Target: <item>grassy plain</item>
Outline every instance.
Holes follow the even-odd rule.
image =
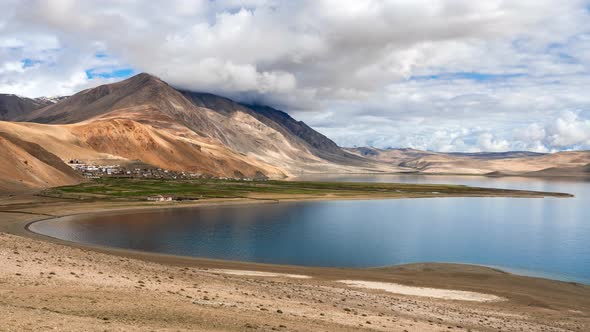
[[[184,180],[119,178],[103,178],[76,185],[53,188],[43,191],[40,195],[50,197],[83,200],[144,200],[148,196],[160,194],[173,196],[186,199],[241,198],[267,199],[304,198],[383,198],[469,196],[545,197],[549,196],[558,197],[569,197],[570,194],[501,189],[471,187],[459,185],[429,184],[377,183],[310,182],[306,181],[251,181],[206,179]]]

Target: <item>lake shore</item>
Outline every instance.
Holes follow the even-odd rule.
[[[0,292],[3,298],[0,308],[1,321],[13,331],[50,327],[60,330],[137,330],[156,329],[229,331],[258,330],[378,330],[383,331],[498,330],[587,330],[590,326],[590,286],[544,279],[519,276],[489,268],[468,265],[428,263],[369,269],[325,268],[273,265],[184,257],[70,243],[29,232],[25,227],[31,222],[56,216],[90,213],[132,213],[137,210],[233,204],[264,204],[270,201],[243,199],[225,199],[187,203],[111,202],[83,202],[30,195],[5,197],[0,200],[0,254],[2,269],[0,273]],[[472,301],[435,297],[450,292],[480,298],[499,298],[499,301]]]

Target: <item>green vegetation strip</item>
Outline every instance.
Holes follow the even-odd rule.
[[[77,185],[53,188],[44,191],[40,194],[45,196],[85,200],[145,200],[147,196],[158,195],[169,195],[177,198],[194,199],[259,197],[280,198],[287,196],[298,196],[320,197],[325,195],[344,197],[381,197],[385,198],[404,197],[469,196],[533,196],[542,197],[546,196],[565,197],[570,197],[570,194],[513,190],[470,187],[460,185],[426,184],[374,183],[324,182],[274,181],[260,181],[218,180],[206,179],[184,180],[136,179],[124,178],[103,178]]]

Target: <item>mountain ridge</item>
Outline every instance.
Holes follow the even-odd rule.
[[[578,169],[590,163],[590,151],[566,151],[548,154],[525,151],[488,152],[469,153],[455,152],[450,153],[426,151],[411,149],[381,149],[370,147],[360,147],[355,148],[344,148],[348,151],[378,161],[388,163],[396,167],[404,168],[408,171],[424,174],[448,174],[497,175],[549,176],[553,177],[566,176],[587,176],[588,174]]]
[[[50,98],[41,97],[39,98],[29,98],[13,94],[0,94],[0,121],[9,121],[25,115],[35,110],[55,103],[56,101]]]
[[[10,164],[3,164],[2,177],[16,177],[26,188],[57,184],[45,178],[39,181],[37,174],[53,174],[58,183],[67,184],[81,180],[64,171],[58,160],[79,159],[89,163],[115,162],[123,164],[139,161],[164,169],[232,177],[236,174],[248,177],[264,175],[275,179],[311,173],[386,173],[407,172],[425,174],[527,175],[558,176],[562,172],[572,176],[587,176],[585,165],[590,164],[590,152],[563,152],[552,154],[541,154],[524,151],[493,153],[444,153],[411,149],[343,148],[306,124],[293,118],[286,112],[267,106],[241,103],[214,94],[176,89],[153,75],[142,73],[125,80],[84,90],[68,97],[55,99],[43,98],[30,99],[13,95],[6,97],[4,118],[11,121],[0,121],[0,132],[14,140],[3,139],[5,157],[17,164],[18,158],[35,160],[36,170],[25,167],[11,173]],[[48,154],[56,156],[48,163],[43,161]]]
[[[279,178],[301,173],[342,172],[368,172],[391,171],[392,167],[347,153],[328,138],[316,132],[305,124],[290,117],[287,113],[273,109],[254,109],[226,98],[210,94],[196,93],[178,90],[156,77],[143,73],[122,81],[84,90],[60,101],[16,116],[16,122],[0,122],[0,130],[26,141],[45,147],[48,151],[64,159],[82,159],[87,162],[96,163],[112,160],[121,163],[139,160],[161,168],[179,171],[190,171],[218,176],[233,176],[238,173],[250,177],[263,175]]]

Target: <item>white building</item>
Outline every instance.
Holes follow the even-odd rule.
[[[156,195],[152,196],[148,196],[147,199],[149,201],[159,201],[157,202],[172,201],[173,199],[173,197],[171,196]]]

